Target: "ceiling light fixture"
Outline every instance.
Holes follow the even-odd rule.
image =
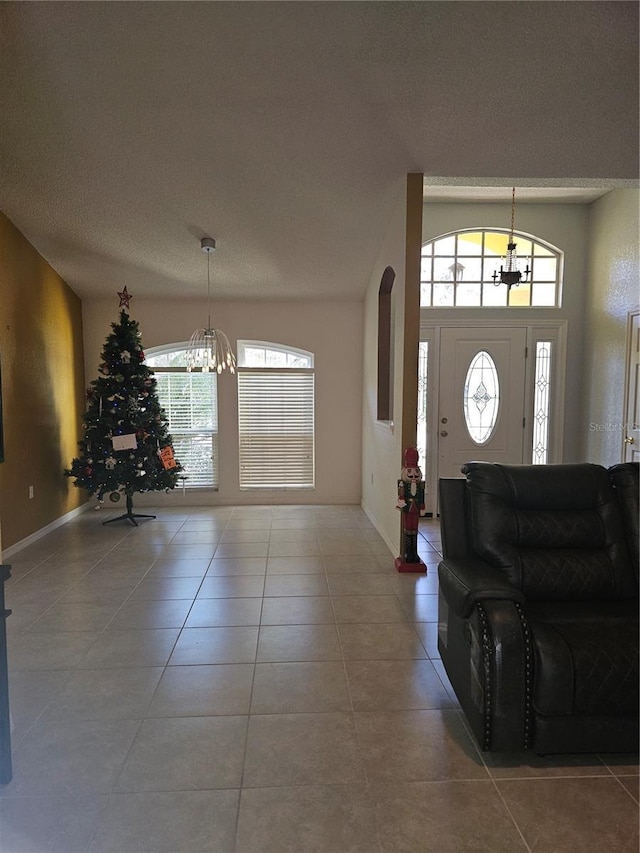
[[[236,359],[227,336],[219,329],[212,329],[211,324],[210,262],[211,254],[215,251],[216,245],[215,240],[210,237],[202,237],[201,242],[201,250],[207,254],[207,285],[208,307],[208,319],[206,328],[196,330],[191,337],[187,349],[187,372],[198,370],[205,372],[215,371],[219,374],[228,367],[231,373],[235,373]]]
[[[512,286],[517,286],[522,280],[526,282],[530,273],[528,264],[523,274],[518,268],[518,262],[516,248],[516,244],[514,240],[515,200],[515,186],[512,190],[511,224],[506,256],[502,259],[505,265],[501,265],[500,270],[493,273],[493,279],[496,286],[500,284],[506,284],[509,291]]]

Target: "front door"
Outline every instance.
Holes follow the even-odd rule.
[[[461,477],[461,465],[471,460],[518,464],[523,462],[525,399],[526,328],[487,328],[442,328],[440,337],[438,421],[438,477]]]

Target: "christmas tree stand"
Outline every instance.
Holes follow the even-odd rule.
[[[133,513],[132,495],[128,494],[126,496],[126,513],[113,519],[109,519],[103,522],[104,525],[127,519],[134,525],[139,526],[135,519],[138,518],[156,518],[156,515],[149,515]]]

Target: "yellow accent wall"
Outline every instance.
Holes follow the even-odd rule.
[[[0,358],[4,443],[4,461],[0,463],[0,520],[3,548],[8,548],[83,504],[87,497],[62,474],[77,451],[84,408],[84,390],[83,339],[81,301],[11,222],[0,212]],[[29,486],[33,486],[33,498],[29,498]]]

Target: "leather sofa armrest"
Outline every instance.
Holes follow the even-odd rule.
[[[505,600],[522,603],[526,600],[521,590],[511,584],[506,577],[491,565],[478,558],[445,558],[438,567],[440,589],[450,608],[461,618],[468,618],[477,602],[491,600]]]

